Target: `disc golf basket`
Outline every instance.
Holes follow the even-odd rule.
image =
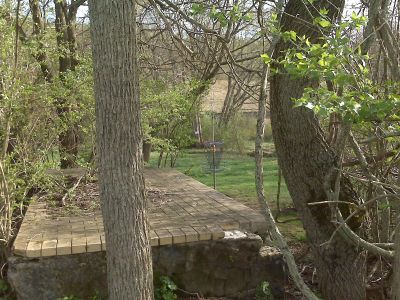
[[[207,165],[208,171],[212,173],[213,173],[214,185],[214,190],[216,187],[216,173],[220,171],[220,166],[222,158],[223,148],[223,142],[221,141],[212,141],[208,142],[205,142],[204,145],[206,149]]]

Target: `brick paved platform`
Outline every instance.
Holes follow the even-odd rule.
[[[254,233],[266,232],[266,224],[262,215],[244,205],[173,169],[145,169],[146,186],[163,192],[168,200],[159,204],[151,202],[150,207],[151,246],[155,246],[219,239],[224,237],[224,231],[237,229]],[[55,217],[48,214],[44,203],[32,203],[29,207],[13,246],[13,254],[28,257],[39,257],[74,254],[78,253],[106,251],[106,243],[104,236],[103,222],[100,211],[95,212],[92,216],[62,217]]]

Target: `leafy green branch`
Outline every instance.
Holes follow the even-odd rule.
[[[322,16],[314,19],[314,24],[321,29],[329,28],[330,31],[313,44],[307,36],[300,36],[294,31],[281,32],[280,36],[283,40],[295,44],[285,54],[281,60],[274,60],[266,54],[260,55],[265,63],[271,65],[271,73],[283,73],[296,78],[311,78],[321,83],[318,88],[309,87],[305,89],[301,98],[293,99],[295,107],[303,106],[313,110],[317,114],[324,117],[336,112],[345,120],[352,122],[358,122],[374,120],[399,119],[400,108],[399,83],[389,81],[382,83],[375,83],[369,78],[371,57],[361,52],[361,46],[351,39],[351,35],[357,33],[365,21],[365,17],[359,17],[353,13],[349,19],[339,24],[332,24],[323,17],[328,11],[323,9],[319,12]]]

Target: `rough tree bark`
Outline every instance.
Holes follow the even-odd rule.
[[[255,175],[258,201],[263,211],[266,221],[269,233],[275,246],[282,252],[285,261],[290,275],[296,286],[307,300],[317,300],[319,299],[304,282],[298,270],[293,256],[284,237],[281,234],[276,224],[268,203],[265,197],[265,194],[263,180],[263,146],[266,109],[266,100],[269,70],[265,66],[264,73],[264,78],[260,94],[257,121],[257,132],[255,144],[256,177]],[[271,46],[271,53],[274,48],[274,40]]]
[[[392,300],[400,300],[400,232],[399,225],[396,229],[395,240],[395,257],[393,266],[393,270],[394,276],[393,274],[392,289]]]
[[[140,118],[140,105],[138,83],[138,75],[136,69],[136,42],[135,1],[129,0],[90,0],[89,5],[93,51],[96,111],[97,148],[98,154],[100,179],[100,194],[107,246],[107,263],[109,299],[113,300],[136,299],[153,299],[151,249],[149,243],[149,229],[147,215],[147,207],[144,192],[143,166],[141,145],[142,141]]]
[[[295,79],[285,74],[274,75],[271,81],[271,119],[273,132],[279,163],[295,206],[301,218],[313,251],[314,261],[316,265],[319,285],[325,299],[345,299],[360,300],[366,298],[364,277],[365,273],[365,256],[355,247],[345,242],[339,235],[335,235],[331,242],[322,246],[331,236],[335,227],[332,223],[328,206],[315,206],[311,208],[308,203],[326,200],[323,184],[327,174],[334,167],[338,165],[338,160],[336,154],[326,141],[317,119],[311,111],[305,108],[293,108],[292,98],[299,98],[302,94],[305,87],[319,84],[306,78]],[[324,7],[329,10],[329,17],[334,21],[341,11],[343,0],[321,1],[305,6],[306,1],[296,0],[289,0],[281,19],[281,26],[283,31],[296,31],[299,36],[305,35],[311,37],[313,42],[317,41],[319,34],[312,22],[314,16],[318,16],[318,9]],[[357,201],[357,197],[348,180],[343,179],[341,183],[340,201]],[[273,58],[278,60],[291,45],[281,39],[276,46]]]

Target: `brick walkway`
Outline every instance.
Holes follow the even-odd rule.
[[[192,242],[202,240],[220,239],[224,237],[224,231],[239,229],[244,231],[261,233],[266,231],[266,224],[262,216],[257,212],[240,203],[173,169],[145,169],[146,186],[162,192],[168,199],[162,204],[151,203],[150,208],[151,245],[154,246]],[[93,216],[65,217],[54,218],[46,213],[45,203],[31,203],[13,246],[14,255],[29,257],[40,257],[90,252],[105,251],[106,243],[104,236],[103,222],[100,211],[96,212]]]

